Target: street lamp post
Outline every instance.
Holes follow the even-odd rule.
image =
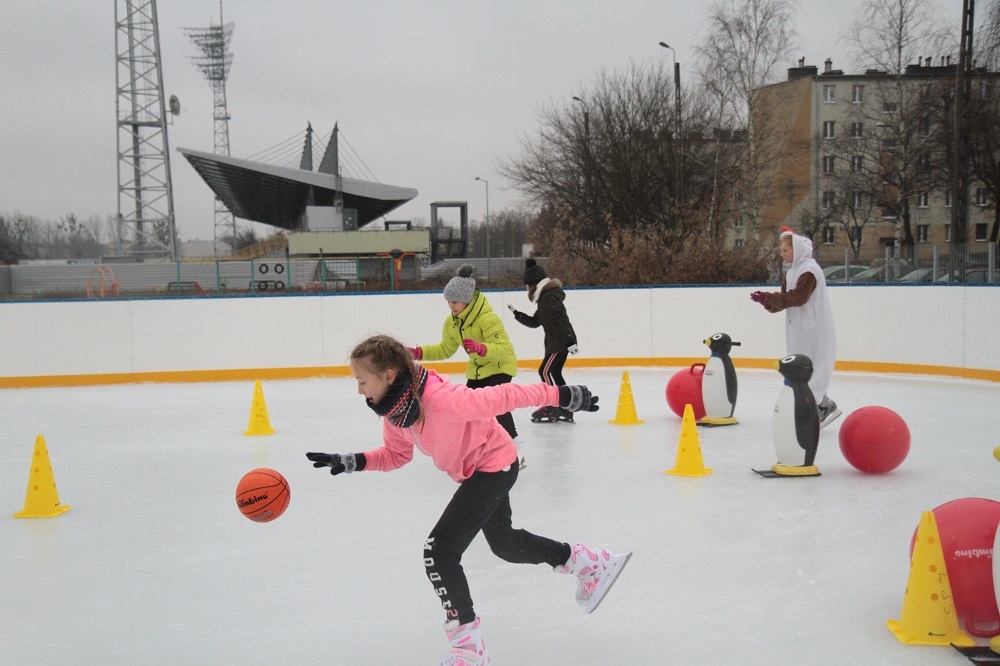
[[[486,189],[486,219],[485,217],[486,235],[487,275],[487,281],[491,282],[490,234],[489,207],[489,181],[475,176],[475,180],[485,183]]]
[[[682,153],[683,131],[681,112],[681,97],[680,64],[677,60],[675,49],[662,40],[659,45],[671,52],[674,65],[675,112],[677,128],[677,140],[675,144],[675,172],[676,176],[675,187],[675,196],[677,200],[677,218],[681,219],[683,207],[683,175],[681,161],[683,157]]]

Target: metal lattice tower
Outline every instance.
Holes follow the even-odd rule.
[[[220,24],[203,29],[193,28],[182,29],[203,54],[189,58],[207,79],[213,92],[214,102],[214,152],[219,155],[230,156],[229,131],[230,114],[227,103],[225,84],[233,59],[229,46],[234,23],[222,24],[222,4],[220,0]],[[219,241],[229,238],[230,248],[236,249],[237,231],[235,218],[217,196],[215,202],[214,231],[214,247],[217,254]]]
[[[159,35],[155,0],[115,0],[116,50],[118,209],[116,237],[117,254],[140,259],[168,257],[175,262],[177,245],[161,61],[159,51]]]

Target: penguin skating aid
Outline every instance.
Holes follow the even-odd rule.
[[[786,380],[775,405],[772,426],[777,462],[768,470],[752,470],[767,478],[819,476],[819,471],[814,463],[819,437],[819,414],[815,399],[807,383],[812,374],[812,362],[806,355],[792,354],[775,363],[775,367]]]
[[[703,341],[712,353],[705,366],[701,384],[702,396],[705,412],[705,416],[698,420],[698,425],[711,426],[733,425],[738,422],[734,415],[738,387],[735,369],[729,354],[733,346],[740,346],[741,342],[734,342],[728,334],[717,333]]]

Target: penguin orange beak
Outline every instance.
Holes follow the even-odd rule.
[[[773,364],[773,368],[776,370],[779,370],[780,368],[780,359],[779,361],[775,361]]]
[[[711,338],[708,338],[702,341],[707,346],[711,346]]]

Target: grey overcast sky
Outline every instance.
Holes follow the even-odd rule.
[[[520,138],[536,134],[538,111],[545,106],[570,104],[572,97],[592,86],[601,71],[622,71],[631,64],[671,59],[659,41],[671,43],[683,67],[694,60],[694,48],[704,32],[709,3],[698,0],[407,0],[293,0],[224,0],[224,21],[235,23],[231,47],[234,59],[227,85],[231,155],[246,158],[298,135],[310,121],[318,136],[328,135],[335,123],[378,181],[418,189],[419,197],[388,215],[389,219],[428,219],[431,201],[468,200],[471,219],[484,218],[487,187],[475,177],[488,180],[490,213],[518,203],[517,195],[496,172],[496,161],[518,155]],[[55,221],[68,214],[104,217],[117,211],[115,36],[114,2],[90,0],[0,0],[0,214],[17,212]],[[214,196],[176,147],[213,152],[212,94],[208,83],[188,59],[198,53],[181,28],[219,24],[219,0],[160,0],[158,14],[165,94],[179,97],[183,111],[168,129],[177,225],[181,240],[212,238]],[[798,56],[821,68],[826,57],[845,70],[849,51],[841,38],[861,0],[802,0],[795,24],[802,43]],[[951,0],[941,19],[959,24],[961,1]]]

